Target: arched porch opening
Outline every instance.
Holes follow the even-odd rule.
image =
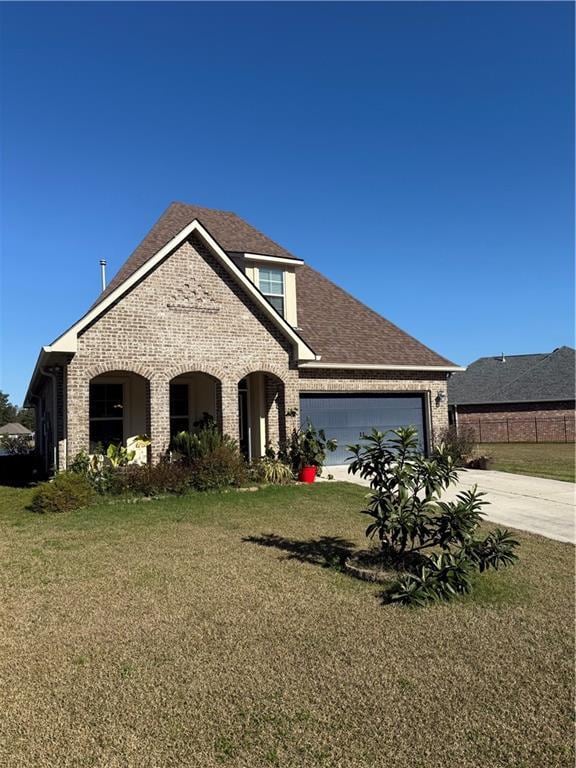
[[[89,449],[91,453],[101,450],[105,451],[110,444],[121,445],[134,449],[137,453],[136,461],[143,462],[147,460],[146,447],[136,447],[137,437],[150,434],[150,384],[148,379],[141,375],[131,371],[121,370],[113,370],[91,377],[89,384]]]
[[[170,438],[182,431],[193,433],[199,429],[204,421],[209,417],[215,420],[220,430],[222,429],[222,397],[220,380],[210,374],[196,371],[178,375],[170,380]]]
[[[264,371],[253,371],[242,378],[238,384],[239,438],[240,448],[248,460],[259,458],[265,455],[266,450],[269,446],[276,450],[279,444],[285,440],[286,436],[285,401],[285,391],[284,382],[277,375]]]

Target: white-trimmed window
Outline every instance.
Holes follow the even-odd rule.
[[[284,286],[284,275],[283,270],[279,269],[267,268],[259,267],[259,287],[261,292],[280,314],[284,316],[285,297]]]

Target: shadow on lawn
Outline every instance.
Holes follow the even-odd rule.
[[[301,562],[314,564],[327,568],[342,568],[346,559],[355,551],[355,544],[339,537],[323,536],[317,539],[301,540],[284,538],[275,534],[262,534],[258,536],[248,536],[243,538],[244,542],[256,544],[262,546],[276,548],[288,552],[286,559],[295,559]]]

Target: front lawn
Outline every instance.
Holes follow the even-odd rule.
[[[574,482],[575,478],[575,447],[573,443],[492,443],[479,445],[476,452],[494,457],[490,468],[495,470]]]
[[[238,766],[447,768],[554,768],[573,766],[573,546],[522,534],[521,562],[511,569],[482,576],[474,596],[420,610],[381,605],[378,586],[352,579],[337,570],[340,555],[363,541],[364,517],[358,514],[365,489],[347,484],[325,483],[307,487],[271,488],[252,493],[199,494],[157,501],[109,504],[74,513],[42,517],[22,510],[30,493],[0,488],[0,713],[0,764],[9,768],[87,766],[134,768]]]

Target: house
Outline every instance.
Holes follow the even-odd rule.
[[[478,442],[574,442],[575,426],[575,349],[563,346],[549,353],[490,357],[480,358],[468,366],[465,372],[456,372],[449,378],[448,391],[450,418],[459,428],[466,426],[472,429]]]
[[[205,412],[213,416],[224,431],[235,437],[248,457],[262,456],[268,443],[275,444],[300,422],[309,419],[341,444],[332,461],[340,464],[347,456],[345,446],[371,427],[390,428],[412,423],[418,428],[424,448],[431,446],[448,424],[446,391],[448,373],[461,369],[392,324],[233,213],[176,203],[170,205],[85,315],[49,345],[42,348],[26,395],[26,403],[35,406],[38,422],[37,439],[48,468],[63,469],[77,452],[144,433],[151,438],[150,457],[155,462],[167,451],[172,433],[193,427]]]
[[[19,423],[9,423],[0,427],[0,437],[8,437],[12,438],[24,436],[33,437],[33,432],[23,425]]]

